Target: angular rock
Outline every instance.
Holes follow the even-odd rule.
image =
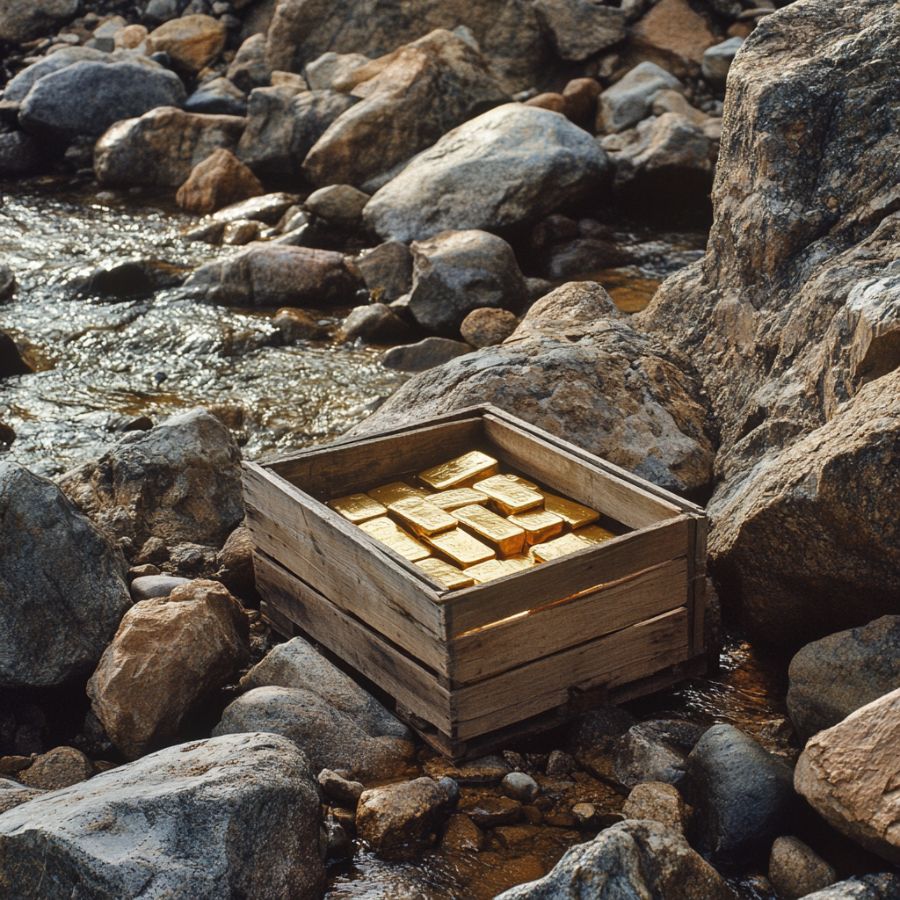
[[[330,334],[327,322],[305,310],[289,307],[278,309],[272,321],[287,343],[295,343],[299,341],[316,340],[324,340]]]
[[[739,37],[733,37],[712,46],[705,50],[702,60],[702,75],[713,84],[719,86],[724,86],[731,65],[736,55],[745,40]]]
[[[484,231],[470,230],[441,233],[430,239],[413,243],[413,282],[407,309],[420,326],[429,331],[447,336],[456,336],[463,319],[474,309],[485,307],[519,309],[527,298],[527,289],[512,248],[502,238]]]
[[[221,148],[234,150],[244,128],[245,120],[239,117],[192,114],[173,108],[166,107],[152,110],[139,118],[125,120],[114,125],[100,138],[95,147],[94,160],[95,174],[99,183],[105,186],[139,186],[176,188],[185,182],[194,166],[206,159],[214,150]]]
[[[460,803],[460,809],[471,818],[476,825],[482,828],[492,828],[515,824],[522,819],[522,803],[508,796],[497,796],[490,794],[465,797]]]
[[[0,177],[13,177],[31,174],[41,168],[47,159],[40,141],[22,131],[0,132]]]
[[[663,782],[644,782],[634,786],[630,792],[622,809],[622,814],[627,819],[649,819],[660,823],[675,832],[686,833],[688,821],[688,810],[677,789],[670,784]]]
[[[792,659],[789,670],[788,711],[797,733],[805,740],[817,732],[835,725],[859,708],[900,687],[900,616],[884,616],[865,626],[837,633],[806,645]]]
[[[73,506],[56,485],[11,462],[0,462],[0,597],[0,688],[55,686],[86,673],[95,665],[131,602],[124,582],[124,563],[107,538]]]
[[[896,865],[900,862],[900,797],[896,788],[900,777],[900,758],[896,752],[900,735],[900,688],[857,710],[837,725],[816,734],[807,744],[797,763],[794,775],[794,787],[829,824],[858,843]]]
[[[360,53],[337,53],[329,51],[307,64],[302,71],[310,90],[345,90],[345,85],[354,81],[354,73],[371,62],[370,58]]]
[[[616,318],[620,315],[611,297],[600,284],[593,282],[571,282],[552,290],[533,303],[508,340],[514,342],[524,338],[535,338],[555,334],[576,339],[586,333],[601,319]]]
[[[228,223],[244,220],[256,221],[269,225],[276,225],[288,211],[292,207],[296,206],[299,201],[299,197],[293,194],[281,192],[275,192],[234,204],[215,213],[211,217],[212,221]]]
[[[127,62],[112,64],[87,60],[71,64],[36,81],[20,106],[19,121],[23,129],[38,136],[60,139],[70,139],[77,136],[99,136],[116,122],[143,114],[158,107],[180,106],[186,95],[180,79],[173,73],[157,66]]]
[[[370,197],[366,194],[350,185],[338,184],[318,189],[308,196],[304,203],[306,209],[331,224],[347,228],[355,227],[360,223],[362,211]]]
[[[509,765],[500,757],[492,755],[473,759],[456,764],[441,756],[436,756],[426,761],[423,766],[424,773],[437,780],[443,777],[448,777],[460,785],[483,785],[498,784],[510,770]]]
[[[495,78],[486,59],[468,41],[449,31],[439,29],[393,52],[385,59],[376,60],[352,73],[356,84],[353,93],[363,98],[334,122],[310,150],[302,168],[312,182],[319,185],[345,183],[360,187],[386,173],[437,141],[445,133],[488,108],[507,100],[508,96]]]
[[[148,431],[131,433],[96,461],[85,463],[63,476],[60,483],[67,495],[106,531],[117,537],[128,537],[138,547],[152,535],[162,539],[170,546],[186,540],[219,546],[243,516],[239,449],[227,428],[203,409],[195,409],[172,417]]]
[[[0,892],[7,896],[75,896],[88,890],[97,897],[173,896],[224,897],[239,896],[254,900],[277,896],[301,900],[319,895],[324,882],[323,848],[319,845],[319,801],[307,761],[291,742],[270,733],[216,738],[170,748],[96,776],[88,782],[43,795],[0,815]]]
[[[8,81],[3,90],[2,96],[4,101],[21,103],[38,80],[43,77],[78,62],[89,61],[111,62],[116,58],[116,54],[110,54],[82,46],[62,47],[53,53],[41,57],[24,68]],[[153,63],[148,64],[155,67]]]
[[[441,843],[442,849],[454,852],[478,851],[482,849],[484,844],[484,836],[481,831],[467,815],[460,813],[454,813],[449,818]]]
[[[327,797],[350,808],[354,809],[364,789],[363,785],[359,782],[349,780],[327,768],[321,770],[316,778],[321,789]]]
[[[230,534],[217,555],[217,563],[219,567],[216,578],[241,599],[246,599],[255,596],[255,574],[253,564],[253,553],[255,546],[251,533],[245,525],[240,525]]]
[[[219,114],[245,117],[247,110],[247,96],[227,78],[219,77],[205,82],[197,88],[195,92],[188,97],[184,104],[185,110],[195,113],[206,114]]]
[[[23,784],[42,790],[54,791],[86,780],[94,774],[93,766],[86,755],[73,747],[62,746],[53,749],[37,757],[25,771],[19,773],[18,777]]]
[[[26,3],[16,0],[0,0],[0,40],[18,43],[30,40],[69,20],[78,14],[80,0],[30,0]]]
[[[770,882],[780,898],[787,900],[794,900],[805,897],[834,883],[837,877],[835,869],[799,839],[791,836],[782,836],[775,839],[770,853],[768,873]]]
[[[506,340],[515,330],[518,325],[518,320],[515,314],[509,310],[486,307],[479,307],[468,313],[460,325],[460,334],[466,342],[477,348],[497,345]]]
[[[358,339],[373,343],[388,343],[410,339],[412,331],[411,326],[388,306],[382,303],[374,303],[363,306],[355,307],[341,323],[341,335],[344,340],[351,341]]]
[[[201,292],[209,302],[248,307],[308,306],[319,307],[348,304],[354,300],[359,285],[357,278],[350,272],[341,253],[293,246],[258,243],[235,255],[211,262],[198,268],[185,283],[186,289]]]
[[[888,873],[855,877],[839,882],[828,887],[807,895],[803,900],[891,900],[900,894],[900,876]]]
[[[614,773],[617,780],[628,789],[646,782],[660,782],[673,785],[681,784],[685,774],[686,757],[703,732],[702,728],[679,720],[652,720],[635,724],[616,742],[615,751]]]
[[[692,849],[682,835],[650,820],[627,820],[602,831],[595,839],[569,849],[549,874],[538,880],[515,887],[497,896],[496,900],[554,900],[565,897],[590,897],[594,900],[616,900],[620,897],[659,897],[668,900],[734,900],[734,894],[718,873]]]
[[[640,20],[631,30],[631,44],[640,57],[651,60],[672,69],[678,74],[693,72],[699,68],[705,50],[717,41],[706,19],[692,8],[687,0],[659,0]]]
[[[405,372],[422,372],[442,366],[449,361],[470,353],[472,349],[468,344],[447,338],[430,336],[416,343],[397,346],[390,349],[383,356],[381,362],[387,368]]]
[[[683,91],[683,85],[674,75],[652,62],[646,61],[634,67],[616,83],[600,94],[597,123],[598,129],[610,133],[618,132],[635,125],[650,114],[654,98],[660,91],[667,90]]]
[[[210,213],[228,205],[264,194],[264,188],[252,171],[227,149],[218,149],[202,162],[194,167],[189,177],[179,189],[175,200],[182,209],[200,215]]]
[[[407,245],[398,241],[389,241],[361,254],[354,261],[374,301],[388,303],[398,299],[410,290],[412,282],[412,255]]]
[[[254,89],[269,84],[271,76],[271,71],[266,60],[266,40],[264,34],[256,34],[249,37],[241,44],[227,70],[227,78],[242,91],[248,93]]]
[[[198,14],[181,16],[164,23],[149,34],[147,40],[148,48],[151,53],[166,53],[176,67],[188,73],[197,73],[219,55],[225,46],[226,30],[222,22],[210,16]]]
[[[377,191],[365,208],[364,219],[382,238],[406,241],[426,238],[447,230],[506,228],[535,220],[576,200],[584,203],[608,178],[608,163],[605,154],[590,135],[557,113],[518,104],[506,104],[474,118],[447,133],[432,147],[419,154],[402,172]]]
[[[4,332],[0,331],[0,378],[29,374],[33,370],[23,358],[14,340]]]
[[[624,13],[619,9],[594,3],[589,0],[537,0],[534,5],[542,25],[548,32],[559,56],[564,60],[577,62],[582,61],[623,40],[626,35]]]
[[[0,815],[5,812],[40,795],[42,793],[41,789],[26,787],[19,782],[8,778],[0,777]]]

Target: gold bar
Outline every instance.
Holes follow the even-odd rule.
[[[579,528],[596,521],[600,516],[599,512],[573,500],[547,492],[542,492],[544,499],[544,508],[560,517],[573,529]]]
[[[427,574],[450,590],[454,590],[470,586],[475,583],[475,579],[462,570],[436,557],[429,557],[416,563],[417,566],[424,570]]]
[[[453,530],[426,537],[427,542],[446,556],[455,564],[464,568],[486,561],[495,557],[495,551],[490,547],[466,532],[460,527]]]
[[[355,524],[387,514],[387,510],[381,503],[364,493],[356,493],[328,501],[327,505],[346,519]]]
[[[524,529],[481,506],[473,504],[453,511],[452,515],[461,523],[474,532],[477,536],[486,540],[497,548],[500,553],[505,556],[520,553],[525,544],[525,533]]]
[[[557,538],[546,543],[535,545],[532,549],[532,554],[537,561],[546,562],[597,545],[615,537],[613,533],[599,526],[589,526]]]
[[[418,477],[434,490],[439,491],[456,487],[471,486],[471,482],[477,479],[484,478],[497,472],[498,468],[498,463],[496,459],[480,451],[471,451],[444,463],[421,472]]]
[[[376,540],[384,544],[409,561],[415,562],[430,556],[430,551],[426,546],[403,530],[389,518],[382,517],[361,523],[359,527]]]
[[[512,482],[533,490],[539,490],[539,489],[536,483],[516,473],[501,473],[502,477],[506,478]]]
[[[507,565],[508,561],[504,560],[493,559],[469,567],[464,571],[473,578],[475,582],[481,584],[502,577],[512,574],[518,570],[511,566]]]
[[[534,545],[551,539],[561,534],[565,526],[564,520],[554,513],[544,509],[534,509],[509,516],[509,521],[525,530],[527,545]]]
[[[541,493],[517,483],[502,475],[495,476],[476,482],[474,487],[486,495],[502,514],[508,515],[517,513],[543,505],[545,499]]]
[[[576,530],[572,533],[580,538],[593,544],[602,543],[618,536],[615,533],[599,525],[591,525]]]
[[[447,512],[472,504],[483,504],[487,502],[487,496],[482,493],[471,488],[465,487],[430,494],[426,499]]]
[[[399,518],[417,534],[421,536],[434,534],[455,528],[457,523],[453,516],[426,500],[411,497],[389,504],[388,510]]]
[[[533,567],[538,563],[531,555],[515,555],[507,558],[503,561],[513,567],[514,571],[519,571]]]
[[[369,490],[367,493],[377,501],[387,507],[400,500],[412,497],[422,498],[425,496],[425,492],[404,482],[396,481]]]

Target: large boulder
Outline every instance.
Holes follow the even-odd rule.
[[[611,300],[599,285],[575,282],[555,290],[532,306],[513,335],[503,344],[470,353],[411,379],[356,430],[367,431],[393,427],[477,403],[491,403],[664,486],[688,494],[702,493],[710,483],[716,435],[705,410],[705,402],[691,372],[690,362],[653,338],[634,330],[615,310]]]
[[[219,20],[207,15],[194,14],[179,17],[164,23],[149,34],[147,38],[147,45],[150,53],[165,52],[174,65],[189,74],[196,74],[218,56],[225,46],[226,28]]]
[[[788,710],[796,731],[805,740],[817,732],[835,725],[859,708],[900,687],[900,615],[881,617],[865,626],[833,634],[804,646],[792,659],[789,670]]]
[[[36,797],[0,815],[0,895],[11,897],[41,897],[56,900],[77,896],[94,897],[240,897],[257,900],[274,896],[303,900],[319,897],[324,883],[323,848],[320,844],[318,795],[306,758],[291,742],[270,733],[225,736],[169,748],[99,775],[86,782]]]
[[[889,873],[880,873],[853,877],[806,895],[802,900],[892,900],[900,895],[900,876]]]
[[[172,417],[148,431],[130,433],[96,461],[83,464],[63,476],[60,483],[66,494],[99,525],[114,536],[130,539],[137,550],[151,535],[170,545],[187,542],[219,546],[243,516],[239,449],[225,425],[204,410],[196,409]]]
[[[77,15],[80,5],[79,0],[30,0],[26,3],[16,0],[0,0],[0,41],[7,41],[17,43],[30,40],[68,20]]]
[[[142,186],[178,188],[188,178],[194,166],[206,159],[214,150],[221,148],[234,150],[247,121],[241,117],[189,113],[169,106],[152,110],[139,118],[127,119],[117,123],[104,133],[95,146],[94,167],[98,182],[105,186]]]
[[[890,59],[900,39],[900,22],[879,0],[806,2],[799,0],[760,21],[730,68],[722,140],[713,195],[715,218],[705,259],[667,280],[638,321],[688,353],[702,378],[721,429],[722,445],[716,464],[722,480],[708,507],[713,524],[709,545],[712,562],[757,636],[792,645],[895,611],[900,593],[896,507],[900,501],[896,379],[900,317],[895,247],[900,233],[900,217],[887,199],[895,189],[896,127],[893,105],[900,88],[900,72]]]
[[[180,106],[186,98],[184,87],[177,75],[161,67],[131,62],[121,62],[111,65],[104,62],[84,60],[73,64],[38,79],[22,103],[19,112],[19,122],[26,131],[50,138],[71,138],[82,135],[99,136],[116,122],[138,116],[158,107]]]
[[[48,75],[81,61],[93,61],[112,62],[122,58],[118,53],[106,53],[92,48],[80,46],[62,46],[54,52],[41,57],[24,68],[8,81],[3,90],[2,97],[4,101],[21,103],[38,80]],[[144,61],[149,65],[156,65],[148,60]],[[132,61],[138,61],[132,56]]]
[[[798,761],[794,775],[794,787],[828,823],[858,843],[895,864],[900,864],[900,794],[897,789],[900,778],[900,693],[898,689],[857,710],[837,725],[816,734],[807,744]]]
[[[209,302],[246,307],[312,306],[316,307],[347,305],[352,302],[360,285],[339,252],[286,245],[258,243],[234,255],[209,263],[197,269],[186,282],[185,289],[202,292]]]
[[[432,147],[419,154],[404,170],[376,192],[363,211],[365,220],[381,237],[406,241],[425,238],[446,230],[506,228],[534,220],[575,201],[584,201],[605,184],[610,171],[607,156],[590,135],[558,113],[520,104],[505,104],[481,115],[448,132]]]
[[[112,741],[127,758],[133,759],[177,737],[189,716],[233,677],[248,660],[248,621],[239,603],[217,582],[199,580],[176,586],[167,596],[139,601],[125,615],[111,644],[105,651],[87,687],[93,711]]]
[[[344,113],[333,123],[311,149],[304,164],[304,171],[315,184],[346,183],[361,186],[390,171],[435,142],[454,127],[509,98],[478,49],[458,35],[441,29],[398,49],[385,58],[374,61],[353,72],[354,93],[363,99]]]
[[[53,483],[11,462],[0,462],[0,659],[0,688],[53,686],[87,673],[96,663],[131,603],[124,579],[124,562],[105,535],[74,507]]]
[[[617,900],[624,897],[657,897],[669,900],[734,900],[735,895],[722,878],[687,842],[683,834],[652,820],[628,819],[604,830],[594,839],[570,848],[549,874],[538,880],[517,886],[497,896],[497,900],[558,900],[590,897],[594,900]]]

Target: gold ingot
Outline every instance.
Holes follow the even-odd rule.
[[[387,510],[381,503],[364,493],[356,493],[329,501],[327,505],[351,522],[357,524],[387,514]]]
[[[487,502],[487,496],[482,493],[471,488],[457,488],[428,495],[427,500],[435,505],[448,512],[472,504],[483,504]]]
[[[421,498],[425,497],[425,492],[401,481],[396,481],[369,490],[367,494],[386,507],[398,501],[412,497]]]
[[[471,586],[475,583],[475,579],[460,569],[443,560],[433,557],[416,562],[416,565],[426,572],[429,576],[440,583],[449,590],[454,590]]]
[[[384,544],[409,561],[415,562],[430,556],[430,551],[426,546],[403,530],[392,520],[386,517],[382,517],[361,523],[359,527],[376,540]]]
[[[453,563],[464,568],[495,558],[495,551],[490,547],[460,528],[456,528],[449,531],[426,537],[427,542],[450,559]]]
[[[522,570],[534,567],[538,562],[530,555],[516,555],[508,557],[503,561],[511,566],[514,571],[522,571]]]
[[[593,544],[602,543],[618,536],[615,533],[599,525],[590,525],[590,526],[579,528],[573,532],[576,536]]]
[[[509,564],[510,560],[503,560],[493,559],[470,567],[465,570],[475,581],[480,584],[513,574],[521,570],[517,567]]]
[[[576,529],[596,521],[600,516],[599,512],[589,507],[570,499],[546,492],[542,492],[544,499],[544,508],[562,518],[571,528]]]
[[[390,512],[400,519],[418,535],[423,536],[439,533],[456,527],[457,523],[453,516],[437,506],[423,499],[411,497],[390,504],[388,508]]]
[[[565,556],[597,545],[615,537],[613,533],[599,526],[591,525],[542,544],[535,545],[532,549],[532,554],[537,561],[545,562]]]
[[[419,478],[434,490],[439,491],[457,487],[470,486],[474,480],[484,478],[497,472],[498,468],[498,463],[496,459],[480,451],[471,451],[446,462],[428,469],[419,474]]]
[[[536,483],[516,473],[501,473],[503,477],[517,484],[533,490],[539,490]]]
[[[476,482],[473,488],[487,495],[489,499],[502,514],[507,515],[523,512],[529,509],[543,506],[544,498],[542,494],[502,475],[496,475],[489,478]]]
[[[534,545],[551,539],[561,534],[565,526],[564,520],[559,516],[545,509],[535,509],[511,515],[509,521],[525,530],[527,545]]]
[[[496,547],[501,554],[505,556],[520,553],[524,546],[526,537],[524,529],[512,523],[482,506],[474,504],[455,510],[452,514],[455,518],[478,536],[486,540]]]

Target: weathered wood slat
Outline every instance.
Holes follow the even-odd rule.
[[[688,599],[687,560],[682,557],[605,588],[490,627],[469,632],[450,640],[451,678],[454,684],[468,684],[635,624],[684,605]]]
[[[690,598],[689,607],[691,614],[691,639],[692,653],[701,654],[705,645],[706,580],[708,522],[705,517],[695,516],[693,519],[694,525],[691,543],[693,551],[689,573],[690,582],[689,587]]]
[[[450,706],[449,691],[438,683],[436,676],[387,642],[373,630],[341,610],[278,563],[263,554],[257,553],[255,559],[258,584],[272,606],[310,635],[393,696],[400,703],[416,715],[449,734],[451,725],[449,717]]]

